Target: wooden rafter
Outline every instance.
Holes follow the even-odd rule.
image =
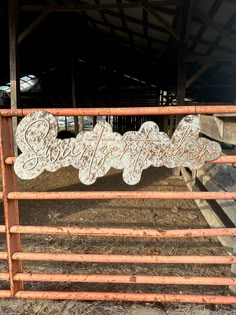
[[[220,45],[219,41],[217,45],[219,51],[227,54],[232,55],[232,57],[235,56],[236,52],[236,49],[232,47],[233,48],[231,48],[227,46],[227,47],[224,45]],[[210,47],[209,50],[210,51],[212,44],[213,46],[215,42],[212,43],[211,41],[203,39],[200,39],[199,42],[199,44],[206,45],[204,46],[208,46]],[[195,38],[192,36],[190,36],[190,39],[192,40]],[[207,50],[207,54],[209,55],[209,53]],[[189,51],[191,51],[190,48]]]
[[[113,39],[117,36],[115,36],[114,28],[108,21],[106,16],[104,12],[102,11],[100,11],[100,14],[105,26],[109,29]],[[96,5],[100,5],[100,0],[94,0],[94,1]]]
[[[25,38],[40,24],[48,15],[50,11],[45,10],[43,11],[42,11],[40,15],[23,31],[22,32],[18,37],[18,44]]]
[[[105,21],[100,21],[94,18],[89,16],[88,19],[99,25],[106,26],[107,28],[107,24],[103,22]],[[149,39],[152,41],[157,43],[158,44],[162,45],[166,45],[166,42],[162,40],[155,38],[149,36]],[[132,30],[132,34],[140,38],[145,39],[146,39],[146,36],[137,32],[133,31]],[[124,30],[123,28],[116,25],[111,24],[114,30],[121,31],[119,32],[124,32]]]
[[[189,31],[192,18],[192,7],[193,1],[191,0],[186,0],[184,1],[180,1],[179,8],[179,35],[180,39],[178,43],[178,71],[177,94],[178,105],[183,105],[185,101],[186,91],[187,86],[186,81],[186,65],[184,60],[187,53],[188,47],[188,43]]]
[[[235,56],[229,57],[224,57],[206,56],[200,56],[190,55],[185,58],[185,62],[188,63],[198,62],[199,63],[208,63],[212,62],[219,63],[236,63],[236,59]]]
[[[53,5],[21,5],[20,8],[23,11],[42,11],[46,9],[52,11],[80,11],[87,10],[85,11],[94,10],[115,9],[121,8],[119,9],[132,8],[136,8],[141,6],[142,5],[137,2],[124,3],[126,2],[118,4],[116,3],[106,3],[94,5],[95,4],[79,3],[75,4]],[[153,8],[157,8],[162,9],[167,14],[174,14],[176,10],[169,8],[164,7],[170,5],[174,5],[176,4],[176,0],[165,0],[163,1],[150,1],[150,5],[151,4]]]
[[[236,4],[235,0],[223,0],[223,2],[228,3],[235,5],[236,5]]]
[[[197,34],[192,40],[192,46],[191,44],[190,50],[192,50],[193,51],[200,42],[201,39],[208,27],[206,24],[202,24],[202,25],[199,30]],[[210,18],[214,18],[214,17],[218,11],[221,6],[223,0],[215,0],[211,8],[210,9],[208,16]]]
[[[147,48],[150,52],[151,48],[151,41],[149,37],[148,30],[148,25],[147,27],[148,21],[148,13],[147,11],[143,9],[142,12],[143,10],[142,14],[143,12],[143,31],[144,35],[147,40]]]
[[[150,14],[155,17],[158,22],[165,28],[168,33],[174,37],[174,38],[179,39],[179,36],[176,31],[155,9],[147,0],[138,0],[137,2],[141,4],[143,8],[144,9]]]
[[[152,51],[152,53],[148,52],[145,48],[135,45],[135,42],[134,45],[131,47],[134,49],[143,55],[143,56],[147,58],[147,61],[150,57],[152,60],[152,64],[156,66],[157,64],[159,65],[161,60],[158,57],[158,51]],[[119,42],[128,45],[126,44],[130,44],[129,40],[124,38],[119,38]],[[95,21],[94,23],[96,24],[105,26],[103,22],[99,21]],[[104,33],[104,36],[109,36],[109,33]],[[137,35],[141,36],[145,36],[144,35],[137,33]],[[91,19],[93,18],[89,17],[88,16],[89,20],[93,20]],[[113,28],[116,29],[117,26]],[[120,29],[123,29],[121,28],[117,27]]]
[[[195,16],[202,21],[203,24],[207,27],[212,27],[216,31],[224,38],[226,38],[230,40],[231,41],[236,41],[236,35],[234,32],[226,30],[222,25],[216,22],[212,19],[210,18],[198,9],[195,9],[194,12]]]
[[[158,25],[148,22],[147,25],[147,27],[159,32],[161,32],[167,34],[169,34],[168,33],[165,28],[161,27],[163,26]],[[127,22],[133,23],[137,25],[139,25],[143,22],[139,19],[134,17],[129,16],[125,14],[124,16]],[[103,12],[110,16],[120,18],[120,14],[114,11],[108,10],[104,10]]]
[[[218,35],[218,36],[210,47],[207,52],[208,55],[210,55],[218,46],[220,42],[223,38],[221,35]],[[231,27],[235,24],[236,18],[236,12],[234,12],[234,13],[228,22],[225,26],[226,30],[227,29],[233,28]],[[234,55],[235,57],[235,53],[234,51]]]
[[[133,46],[134,44],[133,36],[131,31],[129,29],[127,25],[127,23],[125,17],[124,10],[123,8],[119,8],[119,12],[120,14],[123,27],[124,31],[127,33],[128,33],[129,38],[130,42],[130,45]],[[122,0],[115,0],[117,1],[117,5],[119,6],[123,4]]]
[[[210,63],[202,65],[198,71],[192,75],[192,77],[188,79],[188,81],[186,83],[186,88],[189,88],[201,75],[207,71],[210,67],[214,65],[214,63]]]

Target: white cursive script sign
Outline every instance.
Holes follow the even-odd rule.
[[[145,122],[138,131],[127,132],[122,136],[118,133],[112,132],[112,126],[106,122],[101,122],[97,123],[93,130],[79,133],[76,138],[72,138],[63,140],[57,138],[58,129],[56,117],[45,111],[37,111],[23,118],[17,127],[16,136],[16,141],[22,153],[17,157],[14,167],[16,174],[23,179],[31,179],[37,177],[45,170],[53,172],[60,168],[71,165],[79,170],[79,177],[81,182],[88,185],[94,183],[98,177],[102,177],[108,172],[111,167],[119,169],[123,169],[123,178],[126,183],[131,185],[136,184],[140,181],[141,175],[143,170],[151,166],[159,167],[164,166],[171,168],[179,166],[184,166],[193,169],[199,168],[207,161],[217,159],[221,153],[221,149],[219,144],[204,138],[199,138],[200,126],[199,116],[190,115],[183,118],[174,133],[171,139],[164,133],[159,131],[157,124],[153,122]]]

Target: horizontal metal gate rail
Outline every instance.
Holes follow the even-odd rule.
[[[139,107],[105,108],[66,108],[56,109],[52,108],[22,109],[9,110],[7,109],[0,110],[1,116],[4,117],[22,117],[31,113],[37,110],[43,110],[48,112],[56,116],[115,116],[122,116],[157,115],[185,114],[235,114],[235,105],[224,104],[226,105],[204,105],[200,106],[196,105],[184,106],[173,106],[147,107]]]
[[[236,285],[236,277],[213,277],[159,276],[131,275],[77,274],[27,273],[23,271],[22,262],[26,260],[76,262],[116,263],[175,264],[236,264],[236,256],[192,256],[122,255],[78,254],[22,252],[20,234],[32,234],[73,235],[105,237],[156,238],[184,238],[230,236],[236,236],[236,228],[198,229],[176,230],[105,228],[62,227],[42,226],[20,226],[18,200],[71,199],[112,199],[116,198],[123,199],[138,198],[147,199],[151,198],[158,199],[236,199],[236,192],[219,192],[137,191],[49,192],[17,192],[16,177],[12,166],[15,160],[13,152],[12,117],[19,117],[24,116],[35,111],[37,109],[18,109],[16,110],[0,110],[0,146],[3,189],[0,193],[0,197],[3,201],[4,205],[5,225],[0,225],[0,233],[5,233],[7,244],[7,252],[0,252],[0,259],[8,261],[8,272],[0,272],[0,281],[9,281],[9,290],[0,290],[0,297],[5,298],[11,297],[20,298],[96,300],[163,302],[178,302],[224,304],[236,304],[236,296],[222,296],[212,295],[131,293],[111,292],[77,292],[31,291],[24,290],[24,281],[55,282],[69,282],[155,284],[231,286]],[[196,106],[187,106],[171,107],[125,108],[43,109],[55,115],[79,116],[120,115],[150,115],[232,113],[236,113],[236,105],[218,105]],[[208,162],[212,164],[221,163],[236,163],[236,156],[222,156],[216,160]]]

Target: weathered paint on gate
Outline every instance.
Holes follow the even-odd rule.
[[[26,226],[20,225],[18,206],[18,199],[83,199],[94,198],[98,199],[123,198],[152,198],[219,199],[236,199],[236,192],[181,192],[177,191],[169,192],[130,191],[82,192],[17,192],[16,180],[13,170],[14,159],[13,154],[13,143],[11,117],[34,113],[34,109],[19,110],[0,110],[0,148],[3,184],[3,190],[0,194],[0,198],[4,199],[5,224],[0,226],[0,233],[6,233],[7,247],[6,252],[0,252],[0,259],[8,261],[8,272],[0,273],[0,281],[9,281],[9,290],[0,290],[0,297],[5,298],[13,297],[20,298],[94,300],[163,302],[171,302],[225,304],[236,304],[236,296],[228,296],[193,294],[161,294],[114,292],[71,292],[49,291],[29,291],[24,288],[24,281],[34,281],[47,282],[54,281],[81,282],[89,280],[93,282],[118,283],[136,283],[202,285],[235,285],[235,277],[226,278],[220,277],[184,277],[132,275],[88,275],[88,280],[81,274],[68,275],[44,273],[38,274],[25,272],[22,266],[22,261],[29,260],[78,262],[117,263],[143,263],[148,264],[152,263],[191,264],[236,264],[236,256],[166,256],[152,255],[148,256],[73,254],[26,252],[22,252],[20,235],[24,233],[31,234],[49,234],[66,235],[70,233],[74,235],[99,236],[159,238],[188,238],[210,236],[236,236],[236,228],[172,230],[155,230],[111,228],[103,228],[99,229],[74,227]],[[191,106],[144,108],[126,108],[50,109],[46,110],[55,115],[140,115],[216,113],[236,113],[236,105],[230,106]],[[236,156],[222,156],[217,159],[207,163],[236,163]]]

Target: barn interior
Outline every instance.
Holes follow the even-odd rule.
[[[0,51],[0,109],[45,108],[89,108],[158,107],[191,105],[195,106],[234,105],[236,100],[236,0],[230,0],[35,0],[1,0],[0,5],[1,46]],[[132,200],[124,204],[119,200],[112,200],[106,203],[92,200],[83,203],[79,201],[54,203],[46,200],[34,202],[21,201],[22,222],[29,225],[48,224],[105,227],[110,223],[115,227],[176,228],[236,228],[235,200],[216,200],[193,202],[165,200],[157,205],[156,201]],[[219,242],[211,237],[203,239],[180,243],[150,240],[149,246],[143,239],[139,248],[135,242],[127,242],[128,250],[120,241],[109,241],[110,250],[103,242],[95,241],[92,237],[86,242],[83,237],[68,237],[62,246],[62,240],[36,236],[23,236],[23,247],[29,251],[38,245],[49,251],[53,249],[93,253],[120,253],[165,255],[189,253],[193,255],[220,255],[224,253],[232,255],[235,250],[235,236],[219,237]],[[156,173],[149,169],[137,186],[129,188],[122,183],[120,174],[115,171],[87,189],[92,191],[123,190],[163,190],[179,191],[188,190],[223,192],[233,192],[236,188],[236,176],[235,163],[222,165],[205,165],[197,175],[181,167],[181,178],[179,168],[172,171],[166,170]],[[171,136],[183,116],[179,115],[145,116],[136,116],[134,111],[134,116],[60,117],[58,121],[60,130],[65,131],[64,136],[69,137],[83,130],[91,130],[99,118],[108,121],[116,131],[122,134],[130,130],[138,130],[143,122],[150,120],[157,122],[161,130]],[[235,156],[236,134],[236,114],[201,115],[201,135],[221,143],[223,155]],[[86,190],[74,174],[74,169],[64,169],[55,174],[45,172],[40,178],[29,182],[23,181],[19,183],[20,190],[31,191],[81,191]],[[200,275],[229,277],[235,274],[235,265],[222,266],[222,269],[185,265],[185,269],[180,266],[169,269],[163,269],[144,267],[144,271],[151,275]],[[199,291],[204,294],[228,294],[228,286],[224,285],[223,289],[207,287]],[[82,264],[65,267],[60,263],[54,268],[58,272],[75,272]],[[24,270],[54,270],[45,263],[42,268],[27,262]],[[142,269],[125,268],[121,272],[138,272]],[[198,288],[192,288],[180,291],[196,293]],[[113,267],[106,265],[105,272],[109,273]],[[98,267],[94,265],[89,272],[95,273]],[[50,283],[46,289],[57,288]],[[175,286],[173,292],[179,292],[179,287]],[[71,289],[68,284],[61,289]],[[150,284],[149,293],[155,289]],[[0,214],[0,223],[5,218]],[[170,292],[165,287],[162,292]],[[236,292],[235,284],[231,291]],[[83,264],[81,271],[86,272]],[[137,292],[143,292],[142,286]]]
[[[236,71],[235,73],[236,6],[235,1],[225,0],[214,0],[200,1],[188,0],[148,1],[100,0],[80,1],[53,0],[47,1],[4,1],[0,3],[2,39],[1,51],[0,102],[2,108],[47,107],[55,108],[64,107],[113,107],[136,106],[153,106],[195,104],[233,104],[235,99]],[[114,130],[122,132],[139,128],[145,117],[114,117]],[[158,121],[164,129],[175,129],[176,120],[174,116],[164,124],[162,119]],[[75,121],[75,129],[83,128],[83,121],[79,120],[79,127]],[[10,88],[10,82],[15,82],[15,87]]]

